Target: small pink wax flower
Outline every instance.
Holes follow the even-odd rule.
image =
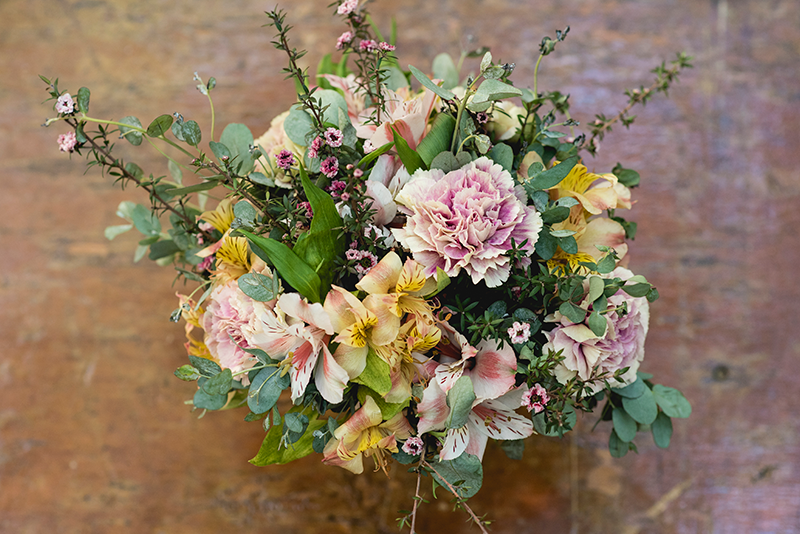
[[[295,164],[295,158],[293,154],[289,151],[284,149],[278,154],[276,156],[277,165],[282,169],[287,170],[293,165]]]
[[[299,203],[298,206],[300,209],[304,209],[306,213],[306,217],[310,219],[313,217],[313,211],[310,202],[306,201]]]
[[[335,128],[328,128],[324,134],[325,139],[327,144],[332,147],[341,147],[343,139],[343,135],[341,131]]]
[[[65,134],[59,135],[57,140],[58,142],[60,151],[65,152],[70,152],[74,151],[77,141],[76,134],[73,132],[69,132]]]
[[[338,174],[338,159],[332,156],[327,158],[322,162],[321,167],[321,172],[327,176],[327,177],[332,178]]]
[[[527,342],[530,337],[530,323],[522,323],[515,321],[512,325],[507,331],[512,343],[519,344]]]
[[[405,453],[412,456],[416,456],[422,453],[424,447],[423,440],[417,436],[410,437],[403,445],[402,449]]]
[[[336,46],[336,50],[342,50],[345,46],[345,45],[351,43],[355,35],[350,31],[346,31],[338,38]]]
[[[366,154],[374,151],[376,148],[371,142],[370,140],[366,140],[363,145],[363,149],[365,153]]]
[[[366,39],[361,41],[359,45],[360,50],[372,52],[378,49],[378,43],[373,40]]]
[[[550,399],[546,389],[537,383],[534,387],[523,394],[521,401],[521,405],[527,408],[528,410],[538,414],[543,411]]]
[[[69,93],[65,93],[58,97],[55,107],[55,110],[59,113],[68,114],[73,113],[74,109],[74,103],[70,94]]]
[[[315,159],[319,157],[319,151],[322,146],[323,141],[321,137],[316,137],[312,142],[308,149],[308,158]]]
[[[336,12],[340,15],[348,15],[354,11],[358,6],[359,0],[346,0],[341,4],[339,6]]]
[[[391,52],[389,51],[393,51],[397,48],[395,46],[390,44],[386,42],[380,42],[378,46],[382,51]]]

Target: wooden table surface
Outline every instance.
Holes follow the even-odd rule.
[[[606,173],[618,160],[643,174],[632,219],[639,223],[639,235],[631,247],[631,266],[658,286],[662,297],[654,306],[644,368],[664,384],[681,388],[694,404],[692,419],[677,421],[670,450],[659,450],[644,436],[638,454],[612,460],[606,449],[607,428],[592,434],[589,416],[565,442],[544,438],[529,439],[524,461],[513,462],[491,446],[485,461],[486,482],[473,507],[494,519],[494,533],[800,533],[800,387],[800,328],[795,324],[800,258],[800,4],[795,0],[460,0],[379,2],[371,6],[375,20],[386,32],[393,13],[400,29],[400,60],[427,69],[437,52],[457,53],[470,37],[492,48],[495,58],[516,62],[515,82],[530,85],[540,37],[571,25],[570,37],[544,62],[539,87],[570,92],[575,119],[588,123],[596,113],[612,114],[625,104],[624,89],[650,83],[649,69],[683,49],[695,57],[695,67],[672,92],[637,111],[639,118],[631,131],[614,131],[589,166]],[[0,251],[0,533],[146,533],[265,532],[394,533],[399,509],[411,507],[412,477],[396,468],[388,481],[381,473],[358,476],[320,464],[317,455],[288,466],[256,468],[248,464],[264,435],[257,425],[242,422],[243,413],[212,413],[199,421],[184,404],[194,389],[171,375],[183,363],[182,328],[167,321],[175,305],[172,270],[132,262],[134,235],[105,240],[102,229],[119,222],[114,209],[122,199],[146,200],[134,190],[121,192],[77,158],[56,151],[60,127],[39,128],[50,110],[39,74],[56,77],[74,94],[82,84],[92,89],[92,115],[111,119],[134,113],[146,122],[160,114],[178,111],[208,128],[207,102],[194,88],[193,72],[216,77],[217,125],[242,121],[258,135],[293,102],[292,86],[279,74],[286,58],[271,47],[264,2],[192,0],[6,0],[0,3]],[[295,46],[308,49],[311,64],[330,49],[343,29],[322,0],[286,1]],[[473,532],[442,498],[421,510],[421,533]],[[145,147],[123,151],[149,172],[167,173],[164,163]]]

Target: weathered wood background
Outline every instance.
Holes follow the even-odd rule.
[[[607,428],[591,434],[591,417],[568,440],[530,439],[523,462],[509,461],[496,447],[487,451],[485,487],[471,503],[494,519],[493,532],[670,533],[786,533],[800,531],[800,388],[800,330],[797,325],[800,206],[800,4],[795,0],[463,0],[379,2],[373,4],[374,19],[385,29],[397,17],[400,60],[426,69],[437,52],[457,54],[470,37],[492,48],[495,58],[516,62],[515,82],[530,85],[540,37],[571,25],[570,37],[544,63],[539,86],[570,91],[575,118],[587,123],[596,111],[611,114],[624,105],[623,89],[650,83],[649,69],[683,49],[695,56],[696,66],[670,94],[647,105],[631,132],[614,132],[590,166],[606,173],[618,160],[643,173],[634,213],[641,234],[632,245],[631,265],[660,288],[643,369],[686,392],[696,410],[689,421],[676,421],[672,447],[662,452],[645,436],[639,454],[612,461],[605,447]],[[216,77],[217,125],[243,121],[258,135],[293,101],[292,86],[281,78],[285,57],[272,49],[263,11],[273,4],[248,0],[6,0],[0,3],[0,251],[0,533],[393,532],[398,509],[411,507],[412,478],[397,468],[390,479],[371,473],[358,477],[320,464],[318,455],[285,467],[255,468],[246,462],[258,448],[263,432],[236,413],[210,414],[199,421],[184,404],[194,390],[170,375],[183,362],[182,329],[166,320],[176,304],[170,285],[174,274],[151,264],[132,265],[134,235],[105,241],[103,227],[121,222],[113,212],[121,199],[145,200],[134,191],[119,192],[108,180],[57,151],[55,139],[62,127],[39,128],[50,111],[39,75],[56,76],[74,94],[82,84],[92,89],[92,115],[111,119],[134,113],[146,123],[159,114],[179,111],[209,129],[207,102],[194,88],[192,73]],[[294,42],[314,64],[343,30],[324,0],[286,1]],[[463,514],[450,515],[446,498],[422,509],[421,532],[467,532]],[[123,149],[149,172],[166,173],[164,164],[146,147]]]

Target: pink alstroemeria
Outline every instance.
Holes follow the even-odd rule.
[[[365,100],[365,94],[357,82],[355,77],[352,73],[346,77],[342,77],[330,74],[326,74],[321,76],[328,81],[334,89],[338,89],[342,91],[347,107],[348,115],[352,124],[359,125],[359,117],[366,107]]]
[[[470,377],[478,402],[489,399],[495,399],[506,393],[514,386],[517,363],[513,348],[507,342],[501,349],[496,340],[484,339],[474,348],[469,345],[464,337],[445,322],[440,322],[439,325],[444,335],[439,345],[442,355],[446,356],[458,345],[461,349],[461,358],[451,363],[443,363],[438,366],[436,372],[436,379],[444,392],[449,391],[460,377],[465,375]]]
[[[432,278],[427,278],[423,273],[423,266],[409,258],[403,263],[399,255],[392,251],[384,256],[356,285],[357,289],[364,291],[376,300],[382,302],[395,315],[401,319],[405,313],[411,313],[419,317],[425,317],[432,321],[433,317],[432,310],[422,296],[431,293],[436,287],[436,281]]]
[[[317,388],[324,399],[334,404],[342,401],[343,393],[349,378],[347,372],[337,364],[327,346],[330,339],[334,332],[330,320],[321,304],[316,303],[310,304],[297,293],[288,293],[281,296],[272,310],[265,306],[259,308],[257,314],[260,328],[250,337],[250,342],[255,346],[265,351],[271,358],[282,360],[289,365],[293,401],[302,396],[313,374]]]
[[[464,453],[472,454],[482,459],[489,438],[497,440],[517,440],[533,435],[533,426],[531,420],[518,414],[513,410],[520,405],[521,390],[518,388],[497,399],[487,400],[473,407],[469,415],[467,424],[461,428],[448,430],[447,434],[440,456],[440,460],[452,460]]]
[[[370,108],[363,111],[356,126],[357,134],[360,138],[369,139],[373,146],[379,147],[394,140],[392,129],[396,130],[401,137],[409,144],[410,148],[415,149],[426,133],[427,123],[437,98],[436,94],[426,88],[419,94],[410,96],[406,87],[396,92],[384,87],[386,117],[383,113],[380,117],[381,124],[377,126],[367,121],[374,115],[375,110]]]
[[[342,467],[354,473],[359,474],[363,472],[363,456],[373,456],[377,467],[386,471],[387,464],[386,451],[393,452],[398,452],[396,440],[405,440],[412,436],[413,430],[403,414],[399,413],[387,421],[383,422],[381,411],[372,397],[368,395],[363,405],[348,421],[334,431],[334,437],[329,441],[324,450],[323,463]]]

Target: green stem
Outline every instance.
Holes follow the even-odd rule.
[[[538,93],[537,89],[538,85],[538,71],[541,61],[544,56],[545,55],[541,54],[540,55],[535,65],[533,77],[534,83],[533,91],[536,98],[538,98]]]

